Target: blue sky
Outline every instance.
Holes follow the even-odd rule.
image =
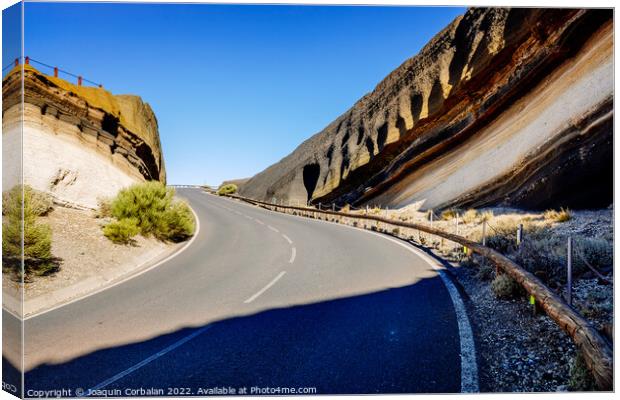
[[[107,89],[117,94],[138,94],[153,107],[158,119],[169,183],[199,183],[218,184],[225,179],[251,176],[284,157],[304,140],[316,133],[349,108],[391,71],[420,50],[426,42],[465,9],[460,8],[296,6],[234,6],[230,5],[25,3],[25,53],[31,57],[104,84]]]

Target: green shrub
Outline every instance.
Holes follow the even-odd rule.
[[[135,218],[126,218],[109,223],[103,227],[103,232],[105,236],[113,242],[119,244],[130,244],[134,242],[132,238],[140,233],[140,229],[138,225],[138,220]]]
[[[578,352],[576,356],[573,360],[570,371],[569,386],[572,391],[590,391],[595,389],[595,384],[594,379],[590,370],[589,370],[581,352]]]
[[[48,224],[37,223],[37,216],[48,213],[51,208],[51,200],[48,204],[45,196],[27,186],[23,187],[23,197],[21,186],[16,186],[7,195],[3,194],[3,211],[6,219],[3,219],[3,232],[2,243],[4,264],[10,267],[16,275],[21,276],[21,259],[23,254],[25,274],[43,275],[56,271],[59,265],[58,261],[52,254],[52,232]],[[22,252],[22,226],[23,228],[23,253]]]
[[[512,298],[518,295],[520,291],[519,285],[509,276],[505,274],[498,274],[492,282],[491,286],[494,293],[497,298],[506,299]]]
[[[229,195],[234,194],[236,193],[238,189],[237,185],[233,184],[226,184],[219,187],[217,193],[219,195]]]
[[[555,222],[564,222],[568,221],[572,219],[572,215],[571,211],[567,208],[561,208],[559,211],[555,210],[548,210],[543,213],[544,218]]]
[[[178,242],[186,240],[194,234],[195,228],[194,217],[187,203],[180,201],[174,201],[166,211],[162,215],[161,223],[158,225],[158,229],[155,232],[156,237],[162,240],[169,240],[174,242]]]
[[[153,181],[134,185],[128,188],[121,190],[111,204],[111,216],[115,218],[120,222],[125,219],[135,219],[140,234],[144,236],[152,236],[165,241],[181,241],[193,235],[195,228],[195,223],[192,212],[186,203],[174,199],[175,191],[171,188],[167,188],[160,182]],[[108,229],[117,229],[118,225]],[[127,224],[126,229],[132,224]]]
[[[24,195],[28,202],[32,213],[37,216],[46,216],[53,208],[53,200],[49,194],[36,190],[27,185],[23,186],[19,185],[14,187],[9,191],[3,193],[3,201],[2,214],[7,215],[9,206],[11,204],[11,199],[21,199],[22,186],[23,188]]]

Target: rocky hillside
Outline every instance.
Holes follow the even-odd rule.
[[[264,200],[303,201],[356,205],[371,204],[393,207],[416,205],[422,209],[464,206],[508,205],[535,209],[562,206],[580,208],[608,206],[613,198],[612,120],[613,116],[613,11],[603,10],[472,8],[434,37],[415,57],[406,61],[345,113],[320,132],[301,144],[294,152],[255,176],[242,186],[240,194]]]
[[[20,106],[21,88],[21,67],[16,68],[3,79],[3,143],[6,148],[18,151],[5,151],[4,173],[3,192],[18,183],[19,170],[11,171],[19,168],[19,144],[23,140],[23,165],[24,183],[53,195],[57,201],[79,207],[92,208],[96,207],[98,199],[115,195],[120,188],[145,180],[158,180],[164,182],[166,177],[158,130],[157,120],[151,108],[138,97],[129,95],[113,95],[104,88],[77,86],[64,80],[43,74],[29,65],[24,65],[23,135],[20,126],[22,111]]]

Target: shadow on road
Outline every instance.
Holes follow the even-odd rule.
[[[145,388],[189,388],[194,395],[198,388],[227,387],[315,387],[318,394],[458,392],[460,388],[459,336],[453,306],[439,277],[420,280],[412,285],[339,299],[269,310],[252,315],[222,320],[209,324],[209,329],[182,345],[107,386],[106,389]],[[146,359],[203,327],[183,328],[142,342],[99,350],[61,364],[43,364],[25,373],[26,389],[91,388]]]

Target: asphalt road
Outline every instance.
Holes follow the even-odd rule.
[[[236,201],[208,195],[196,189],[179,189],[179,194],[188,199],[200,219],[201,231],[189,247],[171,260],[143,274],[94,295],[27,320],[24,325],[26,390],[80,389],[101,389],[117,395],[146,394],[139,389],[155,388],[171,395],[201,395],[216,387],[247,388],[248,394],[260,387],[263,394],[287,394],[279,388],[315,388],[316,393],[392,393],[459,392],[461,388],[461,365],[459,331],[454,306],[440,277],[425,260],[398,244],[361,230],[267,211]]]

